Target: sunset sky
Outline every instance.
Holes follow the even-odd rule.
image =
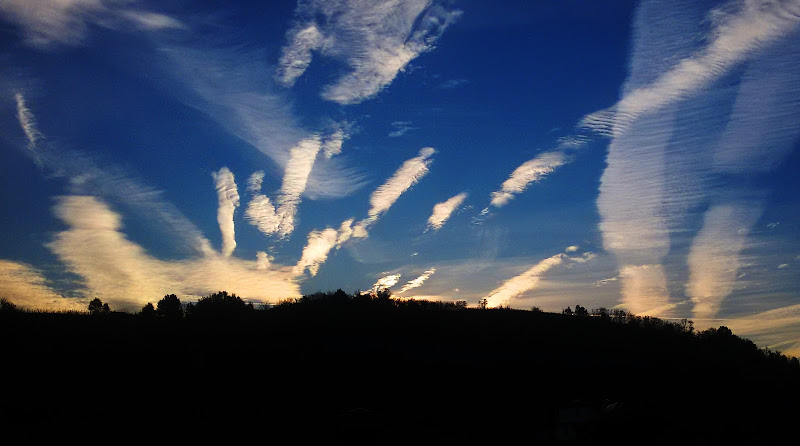
[[[800,356],[800,45],[800,0],[673,1],[520,0],[516,1],[346,0],[272,1],[0,0],[0,188],[4,191],[0,215],[0,295],[25,308],[82,309],[96,296],[116,310],[134,311],[173,292],[186,302],[223,289],[254,302],[276,302],[316,291],[390,289],[396,297],[453,300],[556,311],[568,306],[623,308],[638,314],[693,319],[697,328],[723,325],[763,346]]]

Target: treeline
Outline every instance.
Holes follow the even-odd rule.
[[[101,301],[92,301],[91,311],[64,313],[20,310],[7,301],[0,306],[0,337],[3,341],[1,377],[5,392],[0,402],[0,422],[28,432],[95,432],[99,429],[152,434],[141,426],[161,426],[179,437],[217,432],[230,441],[260,438],[282,444],[402,444],[438,442],[444,444],[617,444],[682,443],[694,438],[698,444],[772,444],[780,432],[772,427],[791,424],[800,414],[794,395],[800,393],[800,369],[796,360],[760,349],[722,327],[697,332],[689,321],[672,322],[613,309],[587,309],[579,305],[558,313],[510,309],[468,308],[466,302],[439,302],[393,298],[390,292],[365,293],[337,291],[311,294],[269,306],[251,305],[233,293],[219,292],[187,304],[171,293],[133,313],[114,312]],[[290,435],[289,441],[278,441],[278,434]]]

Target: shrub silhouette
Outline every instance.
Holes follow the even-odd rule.
[[[94,315],[105,314],[110,313],[110,309],[107,303],[103,303],[99,298],[95,298],[88,304],[88,310],[90,314]]]
[[[158,315],[170,319],[179,319],[183,317],[184,313],[180,299],[174,294],[164,295],[164,298],[158,301],[156,310]]]
[[[152,317],[156,316],[157,313],[155,308],[152,303],[148,302],[145,306],[143,306],[140,312],[140,315],[146,317]]]
[[[234,294],[230,294],[226,291],[220,291],[199,299],[190,311],[192,317],[229,317],[247,314],[255,311],[253,305],[245,302],[238,296]]]

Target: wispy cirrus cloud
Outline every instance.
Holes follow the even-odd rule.
[[[393,138],[400,137],[413,130],[418,129],[412,125],[414,124],[410,121],[395,121],[390,124],[395,129],[388,133],[388,136]]]
[[[536,287],[539,283],[543,274],[552,268],[562,264],[566,255],[562,253],[558,253],[541,261],[523,273],[507,281],[486,296],[489,306],[493,307],[507,305],[515,297]]]
[[[736,65],[755,56],[771,45],[797,30],[800,20],[800,2],[794,0],[761,2],[753,1],[733,2],[710,12],[716,24],[711,33],[708,45],[682,59],[669,69],[660,73],[651,83],[630,89],[612,109],[588,115],[582,124],[596,131],[610,135],[618,135],[640,116],[645,113],[652,113],[669,104],[686,99],[725,75]],[[687,20],[699,19],[697,11],[702,9],[702,5],[677,5],[665,14],[670,17],[679,17],[685,24]],[[642,7],[637,26],[642,26],[646,20],[650,24],[659,18],[649,16],[647,11],[661,8],[653,3]],[[658,26],[676,26],[675,22],[670,23],[660,22]]]
[[[222,236],[222,254],[228,258],[236,247],[234,221],[234,211],[239,205],[240,198],[233,174],[227,167],[223,167],[219,171],[212,173],[218,197],[218,208],[217,219]]]
[[[547,258],[539,262],[524,272],[506,281],[499,287],[490,292],[486,297],[489,306],[493,307],[509,305],[512,300],[522,294],[538,287],[544,274],[552,269],[565,263],[565,262],[584,263],[595,258],[595,253],[587,252],[578,257],[571,257],[569,253],[573,253],[578,250],[570,246],[562,253],[557,254]]]
[[[50,287],[42,274],[35,268],[26,264],[8,260],[0,259],[0,297],[7,300],[20,307],[28,309],[59,310],[85,310],[88,300],[84,298],[65,297]]]
[[[283,237],[288,237],[294,230],[296,217],[299,205],[313,167],[322,146],[322,142],[319,137],[314,136],[300,141],[297,145],[290,150],[290,159],[286,166],[281,188],[273,205],[268,197],[260,193],[261,183],[263,179],[263,173],[256,172],[251,178],[250,187],[255,193],[248,206],[245,215],[248,221],[266,235],[276,233]]]
[[[27,44],[39,48],[46,48],[56,45],[79,45],[84,42],[91,26],[98,26],[109,29],[122,30],[130,28],[147,31],[153,31],[171,29],[182,29],[186,26],[176,19],[167,15],[136,8],[136,1],[102,0],[5,0],[0,3],[0,17],[16,25],[21,31]]]
[[[380,278],[372,287],[370,291],[374,294],[380,291],[390,288],[398,283],[401,277],[401,274],[391,274]]]
[[[342,222],[339,229],[328,228],[322,231],[313,231],[309,234],[307,243],[300,261],[296,265],[295,272],[300,275],[307,269],[312,276],[316,274],[320,265],[326,261],[329,253],[335,247],[339,247],[352,238],[368,238],[368,230],[394,203],[400,196],[423,177],[428,171],[428,167],[431,161],[429,158],[436,152],[433,148],[428,147],[420,150],[419,155],[404,162],[398,170],[382,185],[375,190],[371,196],[370,201],[371,207],[368,212],[368,217],[355,223],[355,219],[351,218]]]
[[[422,273],[416,278],[404,284],[398,292],[398,294],[402,294],[412,289],[417,288],[421,286],[436,272],[436,268],[430,268]]]
[[[99,296],[113,308],[134,311],[139,310],[146,302],[155,302],[166,294],[174,293],[185,300],[193,300],[216,291],[233,289],[244,298],[265,302],[276,302],[286,298],[300,297],[299,289],[290,268],[271,265],[265,253],[259,253],[256,260],[248,261],[213,252],[183,260],[165,261],[151,256],[140,246],[129,240],[122,231],[121,216],[93,196],[61,196],[53,211],[68,226],[66,230],[56,233],[52,242],[46,244],[70,270],[84,279],[86,296]]]
[[[439,1],[421,0],[402,1],[388,0],[365,2],[350,0],[314,0],[300,3],[296,11],[296,24],[287,34],[287,45],[283,48],[275,78],[285,86],[292,86],[311,64],[313,51],[324,57],[342,61],[351,70],[323,88],[322,95],[324,99],[342,104],[354,104],[373,97],[394,80],[407,64],[424,52],[429,51],[448,26],[460,16],[460,12],[445,7]]]
[[[637,11],[630,74],[619,102],[613,108],[587,116],[581,124],[612,138],[598,198],[604,247],[615,255],[620,264],[623,301],[633,312],[646,312],[669,307],[684,297],[670,294],[664,262],[676,238],[696,233],[688,253],[689,279],[684,290],[695,306],[695,316],[711,317],[720,310],[722,301],[740,286],[738,274],[748,233],[759,217],[765,191],[754,190],[744,179],[770,171],[790,152],[800,130],[790,123],[800,120],[800,73],[800,55],[796,50],[800,37],[800,2],[731,2],[713,10],[701,4],[673,4],[646,0]],[[712,25],[705,41],[696,40],[697,25],[710,16]],[[730,243],[722,243],[717,235],[728,234]],[[702,225],[696,228],[697,214],[703,214]]]
[[[420,150],[419,155],[404,162],[398,170],[382,185],[375,190],[370,198],[370,208],[368,212],[368,217],[357,224],[360,236],[386,212],[402,194],[415,184],[429,172],[429,166],[432,161],[430,158],[435,152],[434,148],[427,147]]]
[[[319,140],[325,156],[316,158],[301,195],[311,199],[340,198],[348,195],[363,186],[363,176],[337,155],[342,152],[342,143],[349,137],[347,123],[339,123],[327,132],[316,132],[303,128],[294,114],[290,100],[278,88],[264,70],[263,61],[266,56],[264,50],[244,50],[238,47],[217,43],[214,36],[208,36],[193,46],[164,43],[161,50],[165,63],[159,64],[165,71],[164,88],[187,105],[201,111],[232,135],[240,139],[265,155],[287,176],[298,175],[296,164],[305,164],[298,159],[298,146],[308,146],[309,141]]]
[[[426,230],[432,229],[435,231],[439,230],[447,221],[455,210],[463,204],[469,194],[464,192],[452,197],[445,201],[434,205],[432,215],[429,217]]]
[[[518,194],[522,192],[528,188],[530,184],[539,181],[554,171],[559,167],[569,162],[569,156],[562,151],[558,150],[556,151],[546,152],[522,164],[514,170],[498,191],[492,192],[491,197],[491,205],[495,207],[500,207],[505,205]]]
[[[28,140],[27,152],[51,177],[67,179],[69,193],[77,195],[96,195],[125,207],[135,214],[147,217],[145,223],[158,232],[165,235],[169,243],[192,252],[204,254],[212,251],[210,243],[194,224],[189,220],[173,205],[163,199],[162,192],[144,184],[136,178],[134,174],[114,165],[102,165],[93,158],[74,150],[67,151],[59,148],[48,140],[38,129],[34,113],[26,104],[24,94],[16,93],[17,118]]]

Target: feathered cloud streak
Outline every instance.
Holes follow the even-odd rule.
[[[524,163],[514,170],[507,180],[503,183],[500,190],[491,193],[491,206],[500,207],[508,203],[517,194],[521,193],[532,183],[540,180],[561,166],[568,162],[568,157],[561,151],[554,151],[541,154],[535,158]]]
[[[687,294],[695,304],[693,312],[695,318],[710,318],[716,316],[725,297],[731,294],[737,285],[737,275],[744,262],[740,255],[745,246],[749,229],[756,223],[762,212],[762,204],[758,202],[743,203],[728,205],[717,205],[708,210],[704,215],[703,227],[694,240],[688,258],[690,277],[687,286]]]
[[[161,52],[165,59],[159,64],[168,71],[164,87],[187,105],[204,113],[232,135],[242,140],[268,157],[286,174],[289,163],[297,163],[294,149],[320,137],[325,155],[316,160],[312,173],[307,179],[303,195],[310,199],[339,198],[349,195],[363,185],[363,177],[335,155],[341,152],[341,144],[348,136],[347,123],[339,123],[326,135],[319,136],[303,128],[293,113],[290,101],[276,87],[264,69],[265,50],[246,50],[218,45],[214,37],[224,40],[219,36],[207,36],[196,47],[164,45]]]
[[[502,285],[494,290],[486,297],[489,306],[493,307],[506,305],[515,297],[536,287],[539,283],[541,279],[541,275],[554,267],[562,264],[566,255],[562,253],[560,253],[551,257],[544,259],[523,273],[507,281]]]
[[[166,15],[136,8],[135,1],[101,0],[5,0],[0,3],[0,14],[6,20],[15,24],[21,28],[27,44],[39,48],[46,48],[57,44],[66,45],[79,45],[84,41],[89,29],[93,25],[120,30],[130,28],[147,31],[154,31],[168,29],[181,29],[185,27],[180,21]]]
[[[454,196],[443,202],[438,203],[434,206],[432,214],[429,218],[426,230],[432,229],[435,231],[440,229],[446,222],[457,208],[464,202],[468,195],[467,193],[461,193],[455,196]]]
[[[303,140],[290,150],[290,158],[285,169],[282,186],[274,206],[267,196],[259,193],[264,172],[257,172],[252,175],[249,182],[249,190],[255,194],[249,204],[245,214],[246,219],[266,235],[277,233],[282,237],[287,237],[293,232],[297,213],[300,202],[316,159],[322,145],[320,137],[311,137]]]
[[[740,7],[739,11],[729,12],[722,7],[712,11],[717,25],[713,30],[709,44],[689,57],[684,58],[649,84],[630,90],[612,109],[587,116],[583,121],[584,125],[602,133],[618,136],[642,114],[655,112],[666,105],[688,98],[728,73],[732,67],[752,57],[770,45],[796,31],[800,21],[800,1],[796,0],[774,1],[748,1],[736,2]],[[680,8],[686,11],[685,17],[695,13],[700,6],[675,5],[665,16],[681,14]],[[649,18],[640,13],[640,20]]]
[[[237,187],[232,173],[227,167],[223,167],[217,172],[212,173],[215,183],[219,203],[218,208],[217,219],[222,236],[222,254],[227,257],[231,255],[236,246],[234,226],[234,211],[239,205],[239,196]]]
[[[357,236],[361,236],[365,235],[365,231],[381,217],[395,202],[402,194],[428,173],[428,168],[432,160],[429,158],[436,152],[432,147],[427,147],[420,150],[419,155],[404,162],[402,166],[382,185],[374,191],[370,198],[370,208],[368,212],[368,217],[357,224],[358,230]]]
[[[302,274],[307,268],[312,276],[316,274],[320,265],[326,261],[329,253],[334,247],[338,247],[352,238],[363,238],[368,237],[368,230],[394,203],[400,196],[423,177],[428,171],[428,167],[431,161],[430,157],[436,152],[433,148],[427,147],[420,150],[419,155],[404,162],[398,170],[382,185],[373,192],[370,201],[371,207],[368,213],[368,217],[354,224],[355,219],[351,218],[342,222],[338,231],[332,228],[328,228],[322,231],[313,231],[309,234],[307,243],[300,261],[295,265],[295,274]]]
[[[371,289],[371,292],[374,294],[382,290],[388,289],[397,284],[402,274],[393,274],[382,277],[375,283]]]
[[[431,269],[424,271],[421,275],[402,286],[398,293],[401,294],[413,289],[417,288],[423,285],[426,280],[436,272],[436,268],[431,268]]]
[[[87,296],[99,296],[114,309],[139,310],[146,302],[154,302],[167,294],[174,293],[183,299],[192,300],[219,290],[233,290],[244,298],[267,302],[276,302],[285,298],[299,297],[300,293],[290,268],[269,266],[269,258],[263,252],[252,262],[211,252],[203,256],[185,260],[165,261],[154,258],[140,246],[128,240],[121,230],[121,218],[104,203],[91,196],[67,196],[60,198],[54,210],[57,216],[68,226],[67,230],[57,233],[48,246],[71,271],[84,278]]]
[[[574,246],[567,247],[564,253],[560,253],[545,259],[541,261],[521,274],[510,279],[505,282],[486,296],[489,306],[493,307],[507,305],[515,298],[523,293],[533,289],[537,287],[542,279],[542,275],[553,268],[563,264],[565,262],[584,263],[595,258],[595,254],[590,252],[585,253],[579,257],[570,257],[568,253],[572,253],[576,252],[578,248]]]
[[[18,119],[29,142],[27,152],[51,176],[68,180],[69,193],[76,195],[98,195],[105,199],[122,205],[137,215],[148,216],[147,225],[165,235],[170,242],[195,253],[205,254],[212,251],[211,245],[195,225],[190,221],[172,204],[163,200],[161,192],[143,184],[127,172],[115,166],[100,165],[93,159],[80,152],[60,150],[48,142],[43,134],[37,129],[35,114],[26,106],[25,97],[17,92],[16,97]]]
[[[30,309],[55,310],[86,310],[87,299],[81,298],[66,298],[53,290],[39,271],[28,265],[8,260],[0,259],[0,295],[14,304],[23,308]]]
[[[297,24],[287,34],[287,44],[283,49],[276,72],[278,82],[288,87],[293,85],[298,77],[303,74],[312,61],[312,52],[341,61],[348,65],[351,71],[323,88],[322,95],[324,99],[342,104],[354,104],[374,96],[393,81],[408,63],[424,52],[432,49],[435,42],[445,30],[460,14],[441,5],[438,1],[422,0],[409,0],[405,1],[387,0],[367,2],[351,0],[314,0],[300,3],[297,9]]]
[[[747,235],[763,208],[763,194],[740,179],[753,177],[776,166],[790,150],[800,131],[792,124],[800,118],[800,61],[798,27],[800,23],[800,1],[770,2],[740,2],[710,11],[702,5],[645,1],[636,14],[632,65],[621,100],[610,110],[587,116],[583,123],[598,132],[613,136],[597,202],[604,247],[615,255],[619,263],[623,303],[633,312],[650,313],[671,308],[664,261],[676,238],[696,232],[697,213],[706,212],[688,255],[689,282],[685,284],[686,295],[695,303],[695,316],[713,317],[720,308],[721,302],[737,288],[737,271],[744,263],[741,258]],[[710,15],[716,21],[705,47],[695,38],[698,23]]]

